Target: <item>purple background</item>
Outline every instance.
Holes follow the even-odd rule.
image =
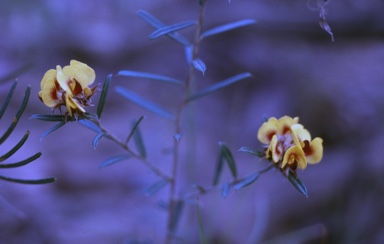
[[[243,146],[258,148],[256,135],[264,116],[299,116],[301,122],[311,133],[324,139],[324,156],[321,163],[298,173],[310,192],[308,199],[298,193],[280,173],[273,170],[261,176],[255,184],[222,198],[219,191],[199,197],[203,226],[210,243],[256,243],[262,241],[295,243],[328,241],[334,243],[384,243],[383,176],[384,168],[382,152],[384,136],[382,125],[384,110],[384,40],[383,1],[332,1],[328,6],[327,20],[335,34],[335,43],[318,24],[318,12],[309,9],[317,3],[310,1],[213,1],[208,2],[204,29],[246,18],[257,19],[257,24],[208,38],[201,44],[200,57],[208,65],[205,77],[196,72],[196,90],[242,72],[251,72],[253,77],[193,103],[183,123],[185,134],[182,144],[182,162],[179,192],[193,192],[193,182],[207,187],[211,184],[218,150],[217,141],[224,141],[234,152],[240,176],[245,176],[263,167],[266,163],[236,150]],[[45,72],[59,64],[65,67],[72,58],[84,62],[95,69],[98,83],[102,83],[107,74],[126,69],[150,72],[185,79],[186,73],[182,46],[164,37],[149,42],[148,35],[154,30],[134,13],[139,9],[145,9],[167,24],[196,19],[199,13],[196,1],[160,1],[138,0],[104,1],[0,1],[0,78],[24,64],[32,65],[28,71],[18,76],[19,84],[9,109],[0,122],[1,134],[7,128],[19,105],[28,84],[32,86],[32,97],[17,129],[0,149],[1,154],[7,152],[29,128],[31,135],[25,146],[6,162],[17,162],[41,150],[43,156],[31,164],[17,169],[2,170],[1,175],[30,179],[57,176],[57,183],[41,186],[29,186],[0,181],[0,240],[10,243],[123,243],[130,240],[162,242],[165,228],[166,213],[158,206],[158,202],[166,200],[167,189],[147,198],[142,192],[158,179],[138,161],[130,160],[102,169],[97,166],[102,161],[123,151],[108,140],[102,140],[95,151],[92,146],[93,132],[73,122],[40,141],[40,135],[54,124],[27,119],[34,113],[47,114],[51,111],[38,100],[39,84]],[[126,101],[113,91],[113,86],[122,85],[174,112],[181,93],[177,87],[141,79],[118,77],[113,79],[102,123],[120,138],[125,139],[131,121],[145,115],[141,128],[150,161],[167,171],[171,161],[170,149],[172,145],[173,124]],[[195,205],[187,205],[177,231],[188,243],[199,242]],[[11,84],[11,79],[0,84],[1,105]],[[194,27],[180,32],[192,40]],[[225,168],[221,183],[232,179]]]

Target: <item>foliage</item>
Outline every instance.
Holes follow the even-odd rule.
[[[41,152],[38,152],[23,160],[17,162],[7,163],[2,163],[4,162],[13,155],[21,148],[22,148],[30,135],[30,131],[27,130],[22,138],[7,152],[0,157],[0,169],[15,168],[23,166],[28,164],[36,160],[41,156]],[[28,103],[30,95],[31,89],[29,86],[25,91],[24,97],[20,106],[17,112],[9,126],[7,130],[3,134],[0,138],[0,146],[4,143],[14,131]],[[54,182],[56,178],[30,179],[18,179],[0,175],[0,179],[11,182],[26,184],[44,184]],[[0,110],[0,120],[1,120],[7,109],[14,94],[17,84],[16,80],[11,87],[5,100]]]
[[[108,139],[123,149],[126,153],[110,156],[98,165],[102,168],[133,159],[137,159],[146,167],[158,176],[157,180],[145,190],[145,195],[152,196],[164,189],[169,189],[169,197],[166,203],[167,215],[167,226],[166,243],[170,243],[174,240],[177,233],[177,226],[186,204],[196,202],[197,220],[202,243],[207,242],[203,228],[199,202],[194,201],[197,196],[205,194],[214,190],[220,190],[223,198],[227,197],[231,192],[240,190],[255,183],[263,173],[267,172],[273,168],[281,172],[298,191],[308,197],[307,189],[304,184],[296,175],[296,158],[290,161],[288,167],[282,167],[269,156],[276,153],[279,141],[272,145],[269,137],[267,147],[260,150],[253,149],[249,147],[242,147],[237,151],[247,153],[254,157],[261,158],[268,163],[264,169],[249,172],[245,177],[238,177],[238,165],[230,147],[223,142],[218,142],[218,155],[211,186],[201,186],[195,185],[196,191],[183,194],[178,192],[177,185],[179,176],[178,167],[181,161],[180,156],[180,142],[185,134],[182,128],[182,117],[190,103],[243,81],[249,80],[252,76],[249,72],[243,72],[206,86],[196,92],[192,88],[197,79],[203,79],[208,67],[199,55],[199,45],[209,37],[256,24],[254,20],[246,19],[228,23],[203,31],[203,17],[206,1],[200,1],[200,18],[196,21],[190,20],[168,25],[164,23],[148,12],[143,10],[137,11],[137,15],[155,30],[147,36],[149,40],[167,37],[183,47],[187,68],[186,80],[182,80],[150,72],[123,69],[114,74],[109,74],[104,81],[95,113],[81,109],[72,114],[70,105],[65,114],[57,115],[46,115],[34,114],[32,118],[56,124],[44,132],[40,137],[43,138],[68,123],[78,123],[96,133],[92,141],[92,145],[95,150],[102,139]],[[115,84],[113,91],[127,101],[141,107],[146,111],[166,119],[174,125],[174,138],[172,152],[172,167],[171,172],[166,172],[156,164],[148,161],[148,151],[145,145],[145,140],[142,136],[140,126],[145,117],[144,115],[132,122],[130,127],[123,139],[117,137],[102,125],[100,118],[104,110],[112,81],[117,76],[131,78],[135,80],[149,79],[164,85],[172,85],[180,88],[180,93],[185,95],[173,109],[154,102],[144,95],[135,92],[123,85]],[[276,138],[284,138],[284,145],[289,143],[300,148],[300,155],[308,152],[307,143],[303,138],[297,139],[290,123],[289,128],[292,132],[276,133]],[[179,31],[195,27],[196,39],[192,41],[183,36]],[[230,181],[221,182],[222,175],[227,171],[232,176]],[[69,78],[68,82],[78,83],[75,79]],[[266,130],[265,135],[269,136],[271,132]],[[201,73],[196,79],[196,71]],[[332,33],[323,26],[333,38]],[[293,136],[297,140],[292,140]]]

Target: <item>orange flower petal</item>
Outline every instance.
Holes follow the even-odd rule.
[[[53,72],[51,72],[56,70],[49,70],[44,76],[40,86],[42,86],[41,90],[38,95],[45,105],[49,107],[54,107],[60,103],[60,98],[59,98],[57,93],[56,76],[53,76]]]
[[[93,95],[93,89],[88,88],[87,86],[85,89],[84,87],[84,94],[87,98]]]
[[[305,145],[303,149],[306,157],[309,164],[316,164],[320,162],[322,158],[323,154],[323,144],[322,146],[323,141],[321,138],[317,137],[316,136],[309,144],[309,141],[305,141]]]
[[[299,118],[298,117],[292,118],[288,116],[284,116],[280,118],[279,117],[278,124],[277,133],[281,135],[283,135],[290,131],[292,125],[298,123]]]
[[[56,66],[57,74],[57,80],[61,88],[68,93],[70,94],[68,95],[73,95],[71,89],[69,88],[70,78],[69,76],[64,73],[62,68],[60,68],[62,67],[58,65]]]
[[[286,166],[287,164],[290,165],[297,163],[297,166],[302,169],[305,169],[307,165],[307,161],[303,151],[299,146],[293,146],[287,150],[284,156],[283,161],[281,166],[282,168]]]
[[[279,143],[277,135],[274,135],[272,138],[271,142],[266,155],[270,155],[271,154],[273,162],[277,163],[278,162],[281,160],[283,152],[283,148],[282,147]]]
[[[85,112],[84,108],[79,104],[78,104],[76,100],[75,100],[70,96],[66,96],[66,105],[68,112],[71,117],[73,116],[73,112],[77,110],[80,110],[81,112]]]
[[[81,85],[82,89],[89,86],[90,85],[94,82],[96,76],[94,70],[87,65],[78,61],[74,60],[71,60],[69,66],[65,66],[63,69],[64,74],[70,78],[71,79],[75,79]]]
[[[47,71],[44,75],[41,82],[40,87],[41,85],[41,90],[43,89],[45,84],[48,82],[48,83],[52,81],[52,80],[55,81],[56,79],[56,75],[57,73],[55,69],[51,69]]]
[[[296,135],[299,141],[301,141],[301,142],[306,140],[311,141],[311,136],[308,130],[304,129],[304,126],[300,124],[293,124],[291,127],[291,131]]]
[[[257,136],[259,141],[264,144],[268,144],[271,142],[272,138],[276,133],[277,132],[277,128],[278,122],[277,124],[277,119],[273,117],[272,117],[268,119],[268,121],[263,123],[258,132],[258,134]]]

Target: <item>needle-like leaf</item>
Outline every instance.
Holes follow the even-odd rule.
[[[152,196],[160,190],[164,188],[169,182],[168,180],[163,179],[161,180],[160,180],[153,184],[149,187],[146,189],[145,190],[145,195],[148,196]]]
[[[217,185],[219,181],[222,171],[224,163],[224,159],[220,149],[218,158],[216,164],[216,166],[213,179],[213,185]]]
[[[241,147],[238,151],[240,152],[244,152],[258,157],[263,157],[264,155],[264,153],[248,147]]]
[[[98,118],[100,118],[104,108],[108,91],[109,89],[110,82],[112,78],[112,74],[109,74],[105,80],[104,81],[102,89],[100,96],[99,103],[98,101],[97,114]]]
[[[118,155],[110,158],[100,163],[99,167],[101,168],[109,166],[118,162],[122,161],[131,157],[131,156],[127,154],[122,154],[124,155]]]
[[[8,93],[6,99],[3,104],[0,110],[0,119],[1,119],[5,112],[7,108],[14,93],[15,89],[17,85],[17,81],[15,80]]]
[[[243,20],[242,20],[230,23],[215,27],[202,33],[200,37],[202,39],[211,36],[215,35],[232,30],[238,28],[242,27],[256,23],[256,21],[251,19],[245,19]]]
[[[222,186],[221,196],[224,198],[225,198],[227,197],[229,193],[231,188],[231,184],[229,183],[224,183]]]
[[[222,155],[224,160],[226,161],[231,172],[233,177],[236,178],[237,176],[237,170],[235,161],[233,156],[230,150],[223,142],[219,142],[220,149],[221,155]]]
[[[257,180],[259,176],[259,174],[257,173],[253,173],[255,174],[252,174],[248,176],[236,184],[234,187],[235,190],[238,190],[251,184]]]
[[[91,130],[97,133],[101,133],[102,132],[100,128],[94,123],[91,121],[87,119],[79,119],[78,122],[86,127]]]
[[[16,163],[4,164],[0,164],[0,168],[14,168],[18,167],[23,166],[30,163],[35,160],[41,156],[41,153],[39,152],[26,159]]]
[[[185,21],[183,22],[182,22],[167,26],[159,28],[151,34],[149,35],[149,39],[155,39],[164,35],[166,35],[172,33],[173,33],[182,29],[184,29],[196,24],[196,22],[194,21]]]
[[[288,179],[290,182],[297,190],[308,198],[308,192],[306,187],[302,181],[298,178],[290,171],[289,170]]]
[[[28,138],[30,133],[31,132],[27,131],[19,142],[11,149],[5,154],[1,156],[0,157],[0,162],[4,161],[5,160],[11,156],[16,152],[22,147]]]
[[[123,97],[147,110],[167,119],[174,119],[175,117],[174,115],[157,105],[149,101],[133,92],[122,87],[118,86],[117,88],[116,86],[116,92]]]
[[[22,102],[11,124],[0,139],[0,144],[2,144],[9,136],[12,133],[16,126],[26,107],[30,96],[30,92],[31,88],[32,87],[28,86],[25,92],[25,94]]]
[[[198,59],[194,59],[192,62],[193,66],[204,75],[206,70],[206,66],[205,64],[201,59],[197,58]]]
[[[227,79],[210,86],[202,90],[191,96],[188,100],[189,101],[195,100],[202,97],[207,95],[211,93],[229,86],[233,84],[246,78],[251,77],[251,74],[249,73],[243,73],[236,75]]]
[[[43,121],[58,122],[63,121],[65,120],[65,116],[63,115],[45,115],[37,114],[33,114],[30,118],[39,120]]]
[[[134,134],[139,125],[144,118],[144,116],[141,116],[133,125],[131,131],[126,140],[125,144],[128,144],[130,140]]]
[[[137,123],[134,123],[133,126],[134,127],[136,126],[133,133],[133,137],[136,147],[139,152],[139,153],[142,158],[146,158],[147,155],[146,150],[143,139],[141,135],[141,133]]]
[[[148,79],[155,80],[172,84],[179,85],[183,85],[183,82],[179,80],[169,77],[161,75],[144,72],[135,71],[129,70],[122,70],[117,73],[117,75],[132,77],[139,78],[144,78]]]
[[[0,179],[3,180],[11,182],[19,183],[24,184],[45,184],[55,182],[56,178],[48,178],[33,180],[18,179],[2,176],[0,174]]]
[[[148,12],[143,10],[139,10],[136,14],[153,27],[157,29],[166,27],[166,25],[159,20]],[[191,44],[187,39],[177,32],[172,32],[165,35],[172,39],[185,46],[190,46]]]
[[[97,134],[94,138],[92,142],[94,148],[95,150],[101,138],[105,136],[105,133],[103,132],[101,132]]]
[[[62,121],[60,122],[54,126],[44,132],[40,137],[42,139],[46,137],[46,136],[60,128],[66,124],[66,122],[64,121]]]

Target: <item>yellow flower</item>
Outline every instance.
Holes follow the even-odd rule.
[[[286,165],[290,167],[294,170],[295,170],[297,166],[302,169],[306,167],[307,163],[303,150],[298,146],[292,146],[294,147],[290,147],[285,153],[282,163],[281,167],[284,168]]]
[[[90,99],[96,90],[96,86],[92,89],[88,87],[95,81],[95,74],[94,70],[85,64],[75,60],[71,60],[70,65],[63,68],[57,64],[56,69],[49,69],[44,75],[40,85],[42,90],[39,93],[39,97],[45,105],[54,109],[58,108],[61,109],[61,106],[65,106],[69,115],[71,117],[75,114],[80,114],[85,112],[84,106],[85,107],[90,105]]]
[[[279,164],[282,169],[287,169],[288,167],[292,170],[295,171],[297,167],[303,169],[307,168],[307,164],[315,164],[321,161],[323,153],[322,139],[318,137],[312,140],[309,132],[303,125],[298,123],[299,119],[298,117],[292,118],[288,116],[284,116],[278,119],[273,117],[264,122],[260,128],[257,135],[258,139],[261,143],[266,144],[266,152],[265,154],[267,159]]]

